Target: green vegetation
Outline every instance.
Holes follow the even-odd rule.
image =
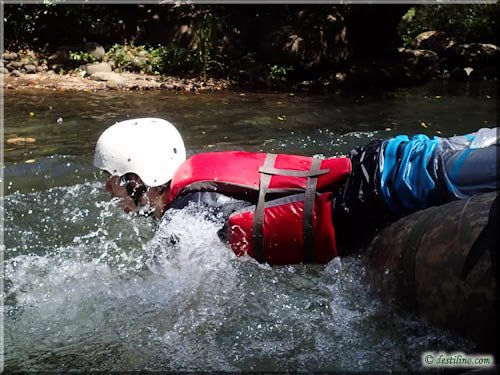
[[[89,53],[78,51],[77,52],[71,51],[69,54],[69,61],[73,62],[82,63],[91,63],[96,61],[96,59]]]
[[[495,5],[477,4],[457,5],[459,4],[418,5],[411,7],[403,17],[399,27],[399,33],[406,46],[409,46],[411,42],[419,33],[430,30],[436,30],[445,32],[452,36],[456,37],[465,42],[494,42],[496,33],[498,13],[500,7],[498,3]]]
[[[286,82],[288,72],[289,72],[293,71],[293,67],[289,66],[267,65],[268,70],[267,77],[267,82],[272,86],[276,86],[278,85]]]
[[[216,16],[207,8],[198,17],[196,21],[196,29],[194,38],[199,66],[204,80],[206,80],[208,72],[224,73],[226,66],[223,62],[223,57],[217,52],[218,46],[217,42],[221,39],[222,33],[226,25],[224,19]]]
[[[224,27],[226,26],[223,19],[215,16],[209,8],[199,12],[194,19],[195,29],[193,40],[193,46],[189,48],[169,43],[165,45],[150,46],[146,45],[134,45],[135,42],[113,45],[106,54],[106,60],[112,60],[120,70],[138,72],[177,75],[201,75],[205,81],[208,75],[227,76],[229,68],[227,57],[220,54],[220,47],[219,43]]]
[[[151,58],[149,50],[144,46],[136,46],[132,43],[127,45],[116,44],[112,46],[106,54],[105,60],[113,60],[117,68],[124,71],[151,73],[152,71],[150,62]]]
[[[149,47],[148,51],[150,55],[150,64],[152,73],[168,74],[173,75],[192,75],[197,73],[199,68],[196,60],[191,50],[183,47],[175,46],[173,43],[166,46]]]
[[[217,61],[203,59],[204,55],[192,50],[170,44],[166,46],[159,45],[156,47],[142,45],[136,46],[133,44],[120,45],[115,43],[105,55],[105,61],[113,61],[116,67],[122,71],[141,72],[151,74],[182,75],[203,75],[206,79],[206,73],[210,70],[211,64],[217,63]],[[209,63],[204,64],[205,61]]]

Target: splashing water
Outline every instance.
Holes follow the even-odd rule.
[[[68,187],[54,188],[44,193],[12,194],[5,198],[7,229],[23,233],[23,239],[17,243],[11,237],[13,233],[7,231],[5,270],[6,287],[5,296],[6,367],[12,370],[125,370],[130,369],[254,371],[384,369],[388,367],[398,369],[419,369],[419,353],[432,347],[471,347],[469,343],[399,314],[388,306],[383,306],[364,283],[364,267],[360,256],[334,260],[327,265],[302,265],[275,267],[260,265],[249,258],[237,258],[218,238],[217,231],[222,225],[221,218],[196,205],[167,214],[157,225],[145,218],[125,214],[101,192],[102,184],[90,183]],[[29,206],[40,219],[22,227],[19,222]],[[40,203],[42,196],[51,204],[48,210]],[[66,212],[70,205],[75,208],[72,215]]]

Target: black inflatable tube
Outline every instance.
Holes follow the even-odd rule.
[[[498,191],[474,196],[467,200],[456,201],[440,206],[427,209],[405,217],[385,228],[373,239],[368,249],[367,264],[368,278],[385,299],[389,299],[432,323],[445,328],[454,330],[470,338],[477,343],[479,349],[492,353],[498,358],[497,331],[499,312],[497,255],[498,251],[497,229],[498,205]]]

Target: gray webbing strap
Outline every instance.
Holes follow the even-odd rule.
[[[329,169],[324,170],[320,169],[321,165],[321,159],[313,158],[309,171],[286,170],[274,168],[277,155],[273,154],[267,154],[264,164],[259,170],[260,174],[260,183],[258,201],[254,212],[252,238],[255,255],[256,260],[261,263],[265,261],[265,257],[263,231],[263,227],[265,212],[265,199],[273,175],[300,177],[308,177],[305,190],[303,214],[303,230],[304,260],[311,263],[314,259],[314,242],[313,219],[314,203],[318,176],[328,173]]]
[[[263,228],[265,208],[265,198],[272,176],[271,174],[260,173],[260,183],[258,201],[255,209],[253,221],[253,229],[252,233],[253,245],[256,260],[261,263],[265,261],[264,245],[263,240]],[[276,159],[277,154],[267,154],[263,167],[268,168],[273,167]]]
[[[273,175],[287,176],[294,177],[316,177],[320,175],[328,173],[329,169],[323,170],[318,169],[314,170],[312,169],[308,171],[289,170],[285,169],[279,169],[272,167],[268,167],[264,166],[258,169],[260,173],[263,173]],[[315,160],[320,160],[318,159],[312,159]]]
[[[310,174],[307,181],[305,192],[303,215],[303,232],[304,254],[304,260],[311,263],[314,259],[314,242],[313,219],[314,204],[317,181],[317,176],[324,173],[317,174],[316,172],[320,172],[321,159],[313,158],[310,170]],[[329,171],[326,169],[325,173]]]

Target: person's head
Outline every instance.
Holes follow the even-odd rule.
[[[106,172],[109,176],[106,185],[106,189],[111,192],[113,196],[121,198],[123,207],[126,212],[135,211],[145,206],[149,205],[157,218],[163,213],[165,194],[173,175],[176,170],[186,159],[185,147],[181,136],[175,127],[166,120],[155,118],[141,118],[122,121],[111,126],[102,133],[97,142],[94,157],[94,166]]]

